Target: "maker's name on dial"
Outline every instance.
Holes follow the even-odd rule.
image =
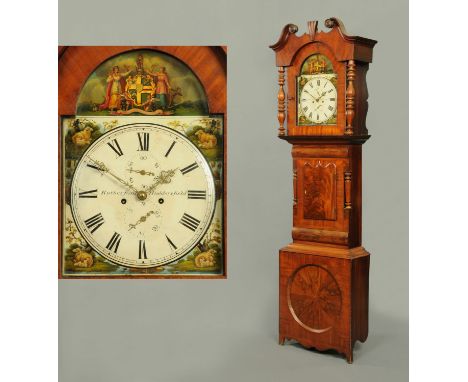
[[[149,194],[147,195],[163,196],[184,196],[188,194],[188,191],[151,191],[147,193]],[[114,195],[124,196],[125,195],[135,195],[136,193],[135,191],[127,190],[118,191],[114,190],[110,191],[104,190],[100,190],[100,194],[105,196]]]

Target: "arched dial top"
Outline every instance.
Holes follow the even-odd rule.
[[[306,59],[302,64],[300,73],[297,77],[297,126],[324,125],[334,125],[337,121],[337,103],[338,99],[337,86],[337,76],[333,68],[331,61],[323,54],[313,54]]]
[[[71,208],[77,228],[93,249],[110,261],[128,267],[145,268],[163,265],[175,261],[191,251],[203,237],[210,225],[215,207],[215,187],[212,173],[208,163],[194,144],[186,137],[173,129],[160,125],[141,123],[118,127],[100,137],[86,150],[76,168],[71,185]]]

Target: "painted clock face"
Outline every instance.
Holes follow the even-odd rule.
[[[139,123],[116,128],[97,139],[85,152],[76,167],[71,186],[71,208],[77,228],[88,243],[100,254],[110,261],[128,267],[144,268],[164,265],[180,258],[192,250],[203,237],[211,222],[215,207],[215,187],[211,169],[202,154],[186,137],[172,129],[159,125]]]
[[[337,105],[337,92],[335,87],[329,79],[321,76],[315,76],[307,82],[302,89],[300,96],[300,105],[303,115],[312,123],[322,124],[332,118],[335,114]]]

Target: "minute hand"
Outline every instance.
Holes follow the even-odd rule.
[[[318,101],[322,99],[320,98],[324,98],[322,97],[325,96],[327,92],[324,92],[319,96]]]
[[[310,93],[306,90],[303,91],[308,94],[316,101],[318,101],[318,99],[316,98]]]
[[[88,157],[92,162],[98,166],[103,171],[107,173],[126,186],[132,190],[138,193],[139,191],[132,185],[128,182],[118,176],[109,170],[109,169],[103,162],[97,161],[93,159],[90,157]]]

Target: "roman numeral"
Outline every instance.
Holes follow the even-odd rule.
[[[92,231],[89,232],[94,233],[104,222],[104,220],[100,212],[97,214],[84,221],[85,224],[88,229]]]
[[[117,253],[118,249],[121,239],[121,235],[115,232],[114,233],[110,240],[106,246],[107,250],[111,250],[115,253]]]
[[[301,99],[302,102],[308,101],[305,99]]]
[[[188,193],[188,199],[206,199],[206,191],[199,191],[189,190]]]
[[[183,225],[187,228],[193,231],[195,231],[200,223],[201,222],[197,219],[186,213],[184,213],[179,223]]]
[[[82,198],[97,198],[97,189],[93,189],[95,190],[84,191],[79,193],[79,197]]]
[[[123,154],[123,152],[120,147],[117,140],[115,139],[112,140],[114,141],[106,143],[111,147],[111,148],[118,156],[122,156]]]
[[[320,86],[320,80],[317,80],[317,85]]]
[[[335,101],[337,99],[333,98],[328,99],[331,101]]]
[[[317,114],[316,119],[318,122],[319,118],[319,114]]]
[[[166,158],[170,153],[176,143],[176,141],[173,141],[171,145],[167,151],[165,155]]]
[[[176,246],[167,235],[165,235],[168,242],[171,247],[175,250],[177,250],[177,247]]]
[[[327,92],[330,93],[334,90],[332,89],[331,89]]]
[[[147,259],[146,251],[145,242],[144,240],[139,240],[139,259]]]
[[[307,106],[305,107],[304,108],[304,112],[307,112],[308,108]]]
[[[311,120],[313,116],[312,112],[310,112],[309,115],[309,119]]]
[[[199,165],[195,162],[186,167],[180,170],[182,173],[184,175],[193,170],[197,168],[198,166]]]
[[[138,135],[139,143],[139,150],[142,151],[148,151],[149,149],[149,133],[140,133],[139,131]]]
[[[87,166],[94,169],[99,171],[102,172],[102,169],[99,167],[93,164],[88,163]]]
[[[331,111],[333,111],[333,107],[332,106],[328,106],[328,109]]]

